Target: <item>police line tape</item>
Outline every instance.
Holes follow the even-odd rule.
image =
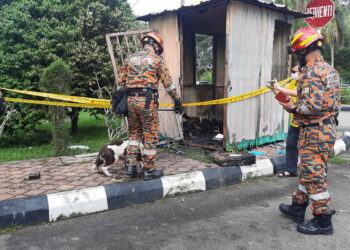
[[[65,101],[71,101],[69,102],[60,102],[46,101],[32,100],[16,98],[11,98],[5,97],[4,100],[11,102],[24,103],[45,105],[58,106],[74,107],[91,108],[111,108],[110,100],[106,99],[101,99],[82,97],[54,94],[38,92],[30,91],[16,90],[5,88],[0,87],[0,89],[9,91],[33,96],[37,96],[60,100]],[[260,89],[231,97],[208,101],[191,103],[186,103],[182,106],[196,106],[215,105],[226,104],[244,100],[263,94],[271,90],[266,87]],[[277,83],[282,86],[290,82],[291,78],[288,78]],[[168,104],[162,103],[158,105],[164,107],[170,107],[175,105],[173,104]]]
[[[112,107],[111,104],[107,103],[103,105],[101,104],[96,104],[82,103],[62,102],[44,101],[34,100],[22,99],[18,98],[14,98],[4,97],[5,101],[12,102],[20,103],[37,104],[43,105],[58,106],[73,107],[92,108],[110,108]]]
[[[110,100],[106,99],[101,99],[82,97],[72,96],[57,94],[45,93],[41,92],[29,91],[21,90],[17,90],[5,88],[0,87],[0,89],[6,90],[12,92],[29,95],[34,96],[45,97],[47,98],[60,100],[65,101],[69,101],[78,103],[95,104],[101,104],[110,103]]]

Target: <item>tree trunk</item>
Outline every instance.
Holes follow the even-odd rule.
[[[76,108],[72,108],[72,111],[69,113],[71,121],[71,134],[74,135],[78,133],[78,124],[79,116],[79,112]]]
[[[334,67],[334,45],[332,41],[330,45],[331,55],[331,65],[333,69]]]

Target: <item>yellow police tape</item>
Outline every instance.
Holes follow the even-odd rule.
[[[57,94],[46,93],[31,91],[17,90],[5,88],[0,87],[0,89],[23,94],[34,96],[44,97],[52,99],[62,100],[63,101],[69,101],[79,103],[99,104],[111,103],[110,102],[110,100],[104,99],[99,99],[83,97],[72,96]]]
[[[67,101],[72,101],[70,102],[61,102],[43,101],[33,100],[14,98],[10,98],[6,97],[5,100],[11,102],[25,103],[46,105],[61,106],[73,107],[96,108],[111,108],[110,100],[106,99],[99,99],[83,97],[71,96],[38,92],[30,91],[15,90],[6,88],[0,88],[9,91],[28,95],[37,96],[60,100]],[[226,104],[244,100],[263,94],[271,90],[266,87],[260,89],[243,94],[238,95],[231,97],[208,101],[192,103],[186,103],[182,106],[196,106],[213,105]],[[289,78],[279,82],[279,85],[282,86],[290,82],[291,78]],[[174,106],[174,104],[166,104],[162,103],[158,106],[169,107]]]
[[[15,98],[11,98],[5,97],[5,101],[21,103],[38,104],[43,105],[60,106],[73,107],[92,108],[111,108],[111,104],[107,103],[105,105],[99,104],[79,103],[60,102],[44,101],[32,100]]]

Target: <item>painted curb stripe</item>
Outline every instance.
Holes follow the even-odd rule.
[[[350,149],[350,132],[346,132],[344,138],[343,136],[343,140],[346,145],[347,150],[349,147]]]
[[[19,225],[31,225],[48,222],[55,221],[62,216],[68,217],[73,215],[86,214],[123,207],[133,204],[151,202],[169,196],[191,192],[209,190],[239,183],[249,178],[268,175],[285,170],[286,156],[278,156],[280,157],[262,160],[258,160],[256,164],[248,166],[219,168],[215,169],[204,169],[204,170],[170,176],[165,176],[160,179],[148,181],[137,181],[129,183],[119,183],[79,190],[75,190],[53,194],[42,195],[11,200],[0,201],[0,228],[5,228],[14,224]],[[335,148],[335,152],[342,152],[350,147],[350,133],[346,132],[344,137],[336,141]]]
[[[257,163],[253,165],[246,166],[242,166],[240,167],[242,172],[242,181],[243,181],[249,178],[257,177],[267,175],[272,175],[274,172],[274,168],[270,160],[271,159],[266,159],[262,160],[257,160]]]
[[[346,151],[346,146],[345,142],[341,139],[337,139],[339,140],[336,140],[334,147],[334,154],[337,155],[344,151]]]
[[[49,206],[49,221],[55,221],[61,217],[61,216],[66,217],[73,216],[71,215],[85,214],[108,210],[108,206],[106,194],[105,190],[103,186],[89,188],[78,190],[73,190],[71,191],[52,194],[48,194],[47,198]]]
[[[268,159],[270,160],[273,166],[274,170],[274,172],[275,174],[283,171],[286,170],[286,155],[282,155],[284,156],[280,156],[273,158]]]
[[[0,228],[4,228],[8,227],[12,225],[30,225],[42,223],[49,221],[49,216],[48,209],[49,211],[48,203],[46,195],[36,196],[16,199],[10,200],[0,201]]]
[[[203,173],[200,171],[195,171],[193,172],[169,176],[160,177],[163,185],[163,197],[169,196],[177,194],[181,194],[190,192],[199,191],[205,191],[206,189],[206,182]]]
[[[161,199],[163,196],[163,190],[162,183],[160,179],[154,179],[156,180],[144,181],[137,181],[129,183],[119,183],[111,184],[104,186],[108,202],[108,209],[115,209],[127,206],[131,204],[136,204],[150,202]]]
[[[242,180],[242,173],[241,168],[236,166],[231,166],[233,167],[229,167],[214,169],[206,169],[202,170],[206,183],[206,190],[210,190],[215,189],[221,187],[227,186],[240,183]]]

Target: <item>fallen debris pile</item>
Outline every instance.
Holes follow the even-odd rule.
[[[223,123],[219,121],[210,121],[206,119],[192,118],[184,115],[183,132],[184,130],[184,140],[183,144],[197,147],[201,147],[213,150],[223,150],[223,135],[222,137],[223,129]]]

